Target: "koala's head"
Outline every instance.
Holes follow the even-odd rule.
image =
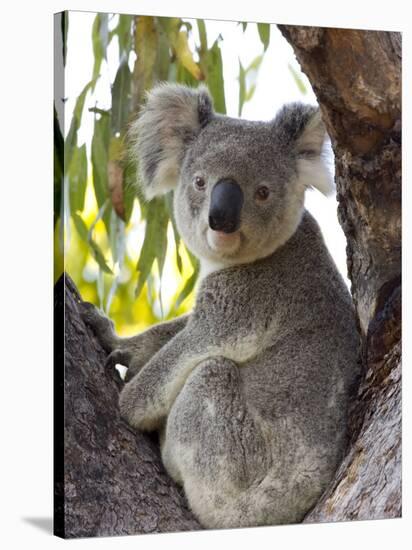
[[[132,133],[135,137],[133,148],[138,160],[143,191],[148,200],[174,189],[174,209],[177,226],[182,238],[190,250],[201,259],[220,266],[227,266],[249,262],[268,256],[292,236],[300,222],[303,210],[305,189],[312,186],[325,193],[330,192],[331,179],[320,155],[326,135],[318,108],[298,103],[286,105],[271,122],[253,122],[232,118],[214,113],[210,96],[206,88],[193,89],[178,85],[162,84],[151,91],[139,117],[132,128]]]

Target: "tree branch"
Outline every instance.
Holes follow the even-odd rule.
[[[199,529],[200,525],[188,509],[183,492],[170,478],[162,465],[157,441],[148,435],[133,430],[120,418],[118,404],[119,387],[122,383],[116,371],[105,371],[104,366],[106,354],[91,331],[84,323],[78,311],[79,293],[68,275],[60,277],[55,289],[55,350],[56,354],[55,369],[55,478],[56,496],[55,533],[66,538],[193,530]],[[58,345],[60,332],[65,346]],[[65,326],[61,326],[64,315]]]

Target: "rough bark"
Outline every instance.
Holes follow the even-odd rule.
[[[347,239],[348,271],[362,339],[362,358],[365,374],[351,416],[352,439],[349,451],[331,486],[311,513],[307,516],[306,521],[332,521],[336,520],[398,517],[401,513],[401,217],[401,37],[398,33],[289,26],[280,26],[280,30],[292,46],[303,71],[307,74],[318,100],[334,151],[339,218]]]
[[[84,323],[78,311],[79,294],[67,274],[59,280],[55,289],[55,356],[55,534],[66,538],[193,530],[201,528],[188,509],[183,493],[168,476],[161,462],[157,442],[148,435],[134,431],[120,418],[118,406],[119,386],[122,382],[116,371],[104,370],[104,365],[106,354],[91,331]],[[59,341],[60,334],[64,339],[64,343]],[[61,322],[64,315],[64,332]]]

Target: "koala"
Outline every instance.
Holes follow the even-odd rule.
[[[321,153],[327,135],[318,108],[298,103],[284,106],[270,122],[240,120],[215,113],[208,90],[161,83],[150,92],[138,118],[131,127],[132,150],[138,162],[142,189],[147,199],[174,191],[174,213],[178,230],[188,249],[200,259],[201,268],[195,306],[191,314],[156,325],[130,339],[116,336],[112,324],[90,305],[84,307],[84,318],[91,324],[109,355],[108,364],[121,363],[128,367],[127,381],[120,394],[120,411],[125,420],[136,429],[159,432],[163,464],[173,479],[183,487],[191,509],[205,528],[228,528],[300,522],[326,489],[345,452],[349,404],[359,373],[357,331],[351,297],[327,249],[316,221],[304,207],[305,190],[312,186],[327,194],[332,184]]]

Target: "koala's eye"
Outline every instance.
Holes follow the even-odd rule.
[[[194,182],[194,186],[199,190],[204,190],[206,186],[206,183],[204,179],[198,176],[199,177],[195,177]]]
[[[260,186],[257,190],[255,194],[256,199],[260,201],[264,201],[268,199],[270,192],[268,187],[264,186]]]

